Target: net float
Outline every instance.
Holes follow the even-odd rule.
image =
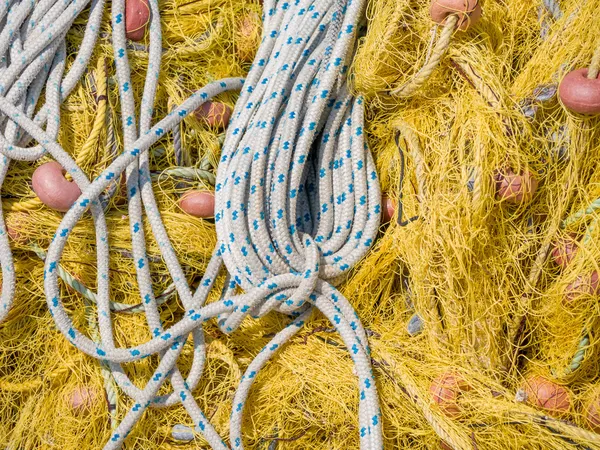
[[[571,233],[566,237],[559,240],[554,244],[554,247],[551,253],[552,258],[556,265],[562,268],[566,268],[574,258],[577,254],[578,248],[576,237],[576,235]]]
[[[442,440],[441,442],[440,440],[440,448],[443,450],[454,450],[454,448],[452,447],[446,442]]]
[[[597,392],[588,402],[585,408],[585,417],[588,424],[595,432],[600,432],[600,393]]]
[[[21,235],[18,230],[14,227],[12,227],[7,224],[6,227],[8,236],[15,242],[22,242],[22,238]]]
[[[459,19],[457,23],[457,28],[464,31],[477,22],[482,17],[482,9],[479,0],[433,0],[430,7],[430,16],[433,21],[439,24],[444,24],[447,18],[451,15],[457,15]]]
[[[563,105],[569,110],[576,113],[588,115],[600,114],[600,78],[588,78],[588,68],[581,68],[572,71],[563,78],[559,86],[559,97]]]
[[[593,271],[591,274],[585,275],[580,275],[571,283],[565,288],[565,299],[568,303],[584,295],[594,295],[598,294],[600,285],[600,278],[597,271]]]
[[[497,171],[494,177],[496,185],[496,195],[498,199],[513,204],[520,204],[528,202],[533,198],[538,186],[538,181],[532,173],[527,171],[522,171],[517,174],[512,169],[508,168]]]
[[[566,413],[570,410],[571,404],[570,394],[566,388],[551,381],[541,376],[537,375],[528,378],[525,382],[523,386],[526,396],[526,401],[533,406],[541,408],[549,412],[557,415],[561,415]]]
[[[209,191],[192,190],[184,194],[179,201],[180,208],[186,213],[199,218],[210,218],[214,217],[215,202],[215,198],[213,193]]]
[[[139,41],[143,39],[149,23],[150,11],[148,0],[126,0],[125,5],[125,21],[126,37],[131,40],[135,41]]]
[[[207,101],[194,111],[194,115],[197,119],[206,122],[211,127],[222,129],[226,128],[231,117],[232,112],[232,108],[225,104],[220,102]]]
[[[450,417],[457,417],[462,412],[458,404],[458,399],[463,392],[470,390],[470,386],[466,382],[460,375],[452,372],[446,372],[435,378],[432,383],[429,390],[431,396],[434,402],[437,403],[444,414]]]
[[[237,53],[240,59],[245,62],[252,62],[261,39],[261,19],[258,13],[252,12],[243,16],[236,33],[236,41]]]
[[[25,226],[28,220],[28,212],[17,211],[6,214],[6,230],[8,235],[13,242],[21,244],[27,242],[28,238],[21,231]]]
[[[383,196],[382,201],[382,222],[385,223],[389,222],[393,218],[395,214],[395,209],[396,205],[394,200],[386,196]]]
[[[98,398],[98,393],[96,389],[85,386],[78,386],[74,388],[69,397],[69,405],[72,411],[78,413],[82,413],[91,409],[95,403]]]
[[[34,172],[32,179],[32,187],[37,196],[46,206],[57,211],[64,212],[68,211],[73,204],[81,195],[81,191],[75,182],[65,179],[66,170],[56,161],[52,161],[40,165]]]

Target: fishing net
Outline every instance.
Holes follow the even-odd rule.
[[[351,89],[367,99],[366,131],[384,193],[396,207],[391,222],[383,224],[374,246],[341,286],[367,330],[381,405],[385,448],[534,449],[600,448],[600,394],[598,382],[598,280],[600,253],[598,234],[600,135],[597,118],[567,112],[557,97],[558,82],[573,68],[588,67],[599,41],[600,1],[485,1],[481,20],[465,31],[450,30],[443,50],[438,45],[446,27],[432,23],[428,1],[371,0],[350,73]],[[66,448],[102,448],[133,402],[116,388],[107,368],[74,348],[56,328],[47,308],[43,285],[45,253],[63,216],[44,206],[31,189],[32,173],[50,157],[34,162],[13,162],[3,186],[2,204],[14,254],[17,285],[13,308],[0,328],[0,446],[9,449]],[[359,448],[356,378],[344,343],[321,313],[313,313],[310,321],[259,374],[251,390],[243,428],[247,449]],[[162,1],[163,58],[154,114],[162,118],[197,89],[216,79],[246,75],[261,40],[261,4],[226,0]],[[182,194],[191,189],[213,189],[224,133],[189,115],[176,133],[163,139],[149,151],[155,193],[165,226],[190,284],[199,284],[216,242],[214,221],[190,217],[177,204]],[[97,47],[85,76],[61,106],[62,120],[58,141],[92,180],[124,150],[108,10]],[[288,320],[274,312],[261,319],[247,318],[236,333],[225,336],[213,322],[206,322],[207,366],[194,396],[220,435],[227,436],[234,392],[250,362]],[[151,338],[139,303],[125,190],[120,179],[106,191],[106,215],[111,238],[110,274],[115,343],[119,346],[137,345]],[[97,273],[94,228],[90,217],[78,222],[66,247],[59,272],[63,301],[78,328],[93,336],[96,329],[93,307]],[[207,448],[181,405],[163,409],[149,409],[125,441],[124,448]],[[185,313],[157,244],[149,238],[148,252],[161,319],[167,328]],[[128,41],[133,90],[139,102],[148,64],[148,43]],[[133,383],[142,387],[159,361],[155,356],[123,366]],[[87,16],[84,12],[67,34],[69,56],[81,44]],[[177,366],[184,375],[190,370],[193,348],[186,343]],[[524,185],[522,198],[514,201],[505,194],[515,178]],[[417,88],[408,88],[434,58],[440,59]],[[237,95],[223,93],[217,100],[233,107]],[[216,299],[225,277],[220,277],[208,301]]]

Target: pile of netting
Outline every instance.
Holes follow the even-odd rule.
[[[384,223],[370,253],[356,265],[340,289],[355,308],[367,332],[380,400],[385,448],[518,449],[600,448],[600,383],[598,358],[600,229],[597,225],[600,191],[600,119],[570,111],[559,97],[558,83],[574,69],[598,65],[600,0],[465,2],[471,14],[454,16],[439,25],[432,21],[429,0],[371,0],[349,75],[352,90],[367,101],[366,132],[384,194]],[[0,446],[8,449],[101,448],[134,402],[119,391],[105,366],[72,346],[56,328],[44,295],[44,257],[64,214],[46,207],[31,188],[34,170],[52,159],[48,156],[36,162],[12,162],[3,185],[2,204],[15,263],[16,285],[14,305],[0,328]],[[320,312],[309,321],[259,374],[250,392],[243,428],[246,449],[359,449],[357,378],[343,341]],[[163,57],[154,115],[163,118],[195,90],[217,79],[246,75],[261,40],[262,4],[229,0],[171,0],[160,3]],[[149,150],[154,190],[165,226],[191,286],[200,282],[216,242],[214,221],[187,214],[181,197],[189,190],[213,191],[226,120],[237,96],[223,93],[214,101],[221,113],[206,110],[186,118],[176,132]],[[58,141],[92,180],[124,150],[108,10],[88,70],[62,105]],[[220,435],[227,436],[235,391],[248,364],[288,321],[283,314],[272,313],[260,319],[247,318],[236,333],[224,335],[214,321],[205,323],[206,369],[193,395]],[[114,336],[117,346],[134,346],[150,338],[139,297],[124,184],[117,179],[105,198],[107,223],[111,233],[110,273]],[[94,335],[94,294],[97,272],[93,222],[87,215],[75,226],[58,269],[63,300],[77,327]],[[182,405],[147,411],[125,440],[124,448],[207,448]],[[184,311],[156,242],[148,240],[148,257],[164,327],[180,319]],[[147,38],[128,40],[132,90],[139,101],[148,65]],[[123,366],[133,383],[144,386],[159,360],[154,356]],[[84,11],[67,33],[67,66],[72,65],[90,13]],[[177,366],[185,375],[190,369],[194,348],[184,347]]]

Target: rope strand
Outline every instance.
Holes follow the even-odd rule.
[[[459,19],[458,15],[454,14],[449,16],[440,34],[439,39],[427,60],[426,64],[415,74],[413,78],[404,84],[390,91],[391,96],[407,97],[411,95],[421,88],[424,84],[431,76],[448,50],[451,39]]]

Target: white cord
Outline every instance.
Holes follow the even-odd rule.
[[[13,38],[5,24],[0,35],[0,49],[10,53],[10,64],[0,67],[0,110],[8,120],[1,143],[0,183],[4,179],[10,159],[36,160],[46,151],[68,170],[83,194],[65,215],[48,250],[45,268],[45,294],[57,326],[72,344],[89,355],[109,363],[116,382],[135,402],[104,448],[117,449],[148,406],[164,407],[181,402],[201,433],[215,450],[228,448],[206,418],[191,394],[202,375],[206,357],[202,323],[216,317],[223,332],[232,334],[248,314],[259,317],[276,310],[293,318],[251,362],[236,392],[231,418],[230,441],[232,448],[243,448],[241,432],[242,414],[254,376],[286,341],[298,331],[316,306],[337,328],[354,362],[360,390],[359,425],[361,449],[382,449],[381,418],[366,335],[355,311],[334,285],[365,255],[377,234],[380,212],[380,192],[374,165],[363,136],[364,102],[349,95],[344,81],[364,6],[364,0],[266,0],[263,39],[247,79],[225,79],[202,88],[155,125],[150,126],[161,58],[160,19],[157,0],[150,0],[151,17],[148,71],[137,123],[126,48],[123,0],[112,2],[113,43],[121,102],[125,151],[92,183],[56,141],[59,124],[60,103],[74,86],[90,61],[104,5],[101,0],[94,2],[78,60],[60,84],[64,69],[65,53],[64,36],[87,2],[44,0],[38,4],[17,2],[6,12],[0,4],[0,17],[8,15],[22,37]],[[224,143],[216,183],[216,226],[218,243],[198,289],[193,294],[168,238],[152,190],[147,150],[203,103],[223,91],[242,89]],[[108,277],[109,256],[108,233],[99,195],[126,170],[133,252],[139,287],[147,322],[155,338],[131,348],[117,348],[113,340]],[[56,270],[73,227],[89,209],[92,215],[96,233],[98,277],[97,307],[100,342],[92,341],[75,329],[61,302]],[[185,309],[185,317],[165,331],[161,323],[152,286],[142,222],[144,212]],[[159,354],[160,364],[143,390],[134,386],[119,364]],[[13,266],[3,221],[0,225],[0,261],[3,273],[2,308],[8,311],[14,289]],[[189,335],[194,343],[193,364],[185,381],[175,363]],[[224,262],[229,274],[220,301],[204,304]],[[36,103],[45,81],[47,102],[35,119],[30,102]],[[161,396],[155,395],[165,380],[170,379],[174,392]],[[35,140],[39,145],[30,149],[13,144]],[[244,293],[234,293],[239,285]]]

